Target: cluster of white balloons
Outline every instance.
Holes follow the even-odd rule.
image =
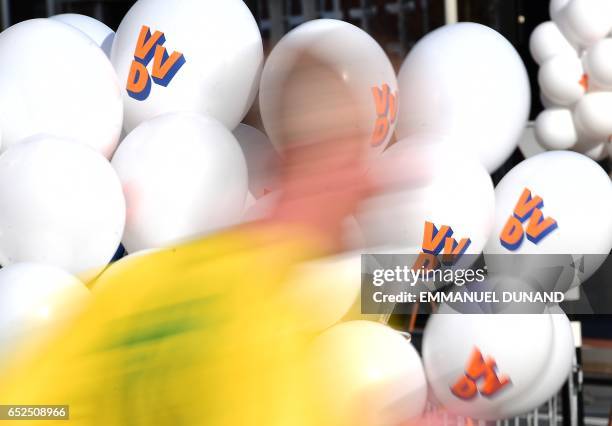
[[[428,381],[437,401],[452,413],[483,420],[499,420],[523,414],[535,409],[552,397],[561,387],[570,375],[574,353],[574,342],[571,327],[566,315],[557,307],[547,308],[547,312],[532,315],[508,314],[460,314],[444,304],[437,314],[431,316],[425,330],[422,353]],[[474,349],[495,362],[495,373],[500,380],[507,377],[509,384],[494,395],[475,395],[471,398],[459,398],[453,391],[453,387],[466,373]],[[479,380],[479,385],[490,379],[483,376]]]
[[[263,62],[263,45],[257,25],[247,6],[240,0],[227,1],[213,7],[198,0],[183,1],[178,8],[165,1],[141,0],[125,16],[116,34],[104,24],[86,16],[69,14],[20,22],[0,34],[0,55],[10,59],[11,66],[0,69],[0,126],[2,137],[0,161],[0,203],[2,210],[0,217],[0,299],[7,304],[0,311],[0,341],[10,350],[34,328],[44,324],[56,324],[69,306],[79,306],[65,289],[88,294],[84,282],[91,282],[105,269],[122,243],[129,253],[166,246],[239,222],[247,194],[247,168],[243,152],[232,131],[245,115],[255,98]],[[127,96],[126,84],[132,61],[144,47],[159,52],[151,73],[169,72],[161,44],[169,51],[180,50],[188,64],[143,102]],[[143,25],[168,34],[156,45],[139,46],[138,37]],[[211,33],[200,37],[203,28]]]
[[[534,31],[530,40],[530,49],[533,57],[540,67],[538,77],[542,103],[546,109],[536,118],[535,131],[539,145],[548,150],[571,150],[582,153],[599,162],[612,154],[612,144],[610,140],[612,133],[612,32],[612,3],[601,0],[552,0],[550,4],[551,21],[540,24]]]
[[[424,37],[406,58],[399,75],[400,103],[398,134],[401,140],[372,162],[371,177],[386,190],[363,203],[357,216],[367,245],[377,251],[414,254],[421,251],[424,221],[450,226],[458,238],[471,238],[467,253],[484,253],[494,290],[534,290],[529,280],[535,273],[542,290],[564,291],[585,281],[597,270],[612,248],[612,183],[602,167],[585,155],[571,152],[545,152],[525,160],[512,169],[494,189],[489,175],[512,154],[527,123],[530,97],[526,71],[516,52],[506,40],[485,26],[464,23],[441,28]],[[572,335],[567,317],[557,308],[533,307],[536,315],[515,312],[516,306],[501,304],[488,313],[479,306],[461,308],[480,315],[462,315],[445,305],[429,320],[424,339],[423,356],[427,380],[439,405],[456,414],[484,420],[502,419],[525,413],[537,407],[557,392],[569,375],[573,353]],[[545,214],[557,220],[558,228],[536,244],[527,241],[510,250],[501,243],[500,236],[522,193],[526,188],[544,200]],[[452,393],[452,385],[464,374],[474,346],[496,361],[498,371],[511,379],[512,385],[494,397],[479,397],[463,400]],[[560,275],[540,273],[541,263],[548,259],[555,264],[544,265],[563,270]],[[513,254],[529,254],[511,262]],[[586,223],[598,224],[590,229],[585,228]],[[583,270],[576,267],[584,259]]]
[[[278,196],[277,170],[280,156],[277,150],[286,140],[300,137],[309,104],[285,96],[283,83],[293,74],[305,52],[332,72],[331,83],[339,75],[348,98],[339,103],[358,107],[346,122],[310,122],[308,130],[319,134],[335,127],[359,129],[361,146],[373,155],[382,152],[393,134],[397,117],[397,81],[393,68],[380,46],[367,33],[345,22],[321,19],[298,27],[277,45],[264,70],[262,40],[253,16],[241,0],[216,1],[184,0],[178,6],[164,0],[139,0],[123,19],[116,34],[105,25],[90,18],[74,14],[25,21],[0,34],[0,55],[11,58],[12,67],[0,69],[0,127],[4,139],[0,159],[0,265],[0,340],[8,352],[42,334],[42,327],[55,326],[80,306],[89,286],[99,274],[117,274],[130,258],[237,223],[243,219],[245,207]],[[401,409],[400,418],[420,414],[426,399],[424,372],[416,351],[406,339],[385,326],[365,322],[338,328],[344,343],[328,345],[324,334],[318,347],[332,355],[349,349],[354,342],[363,349],[342,383],[345,399],[378,382],[378,376],[363,376],[363,369],[380,368],[380,377],[393,380],[398,390],[418,389],[418,404]],[[305,330],[318,333],[337,323],[353,306],[358,297],[360,272],[358,253],[299,265],[279,296],[296,307],[295,314],[302,317]],[[170,81],[154,86],[143,100],[129,96],[125,82],[159,72],[176,51],[185,59]],[[268,135],[241,123],[261,85],[260,108]],[[159,51],[152,69],[140,68],[141,76],[131,75],[133,62],[147,49]],[[316,96],[323,96],[326,82],[308,79],[294,81],[294,90],[321,88]],[[131,256],[105,269],[121,242]],[[295,119],[289,124],[278,115],[278,107]],[[354,232],[358,225],[348,217],[346,226]],[[327,289],[333,284],[335,293],[332,301]],[[379,352],[367,357],[365,348]],[[376,360],[385,354],[386,362]]]
[[[346,219],[347,235],[354,245],[413,253],[420,252],[425,221],[452,227],[457,237],[471,238],[468,253],[505,253],[498,236],[525,186],[546,201],[546,214],[558,219],[559,229],[540,244],[519,246],[518,253],[608,253],[612,247],[612,182],[595,161],[576,153],[543,153],[516,166],[494,190],[490,175],[511,156],[527,121],[530,102],[528,76],[517,52],[501,35],[483,25],[464,23],[440,28],[421,40],[406,59],[397,78],[383,49],[365,32],[346,22],[323,19],[304,24],[287,34],[275,47],[264,66],[262,40],[254,18],[242,0],[182,0],[179,6],[166,0],[138,0],[125,17],[116,33],[97,21],[75,14],[22,22],[0,34],[0,58],[10,58],[11,67],[0,67],[0,265],[0,348],[12,346],[38,324],[56,318],[66,303],[75,307],[88,292],[76,275],[88,282],[109,264],[121,242],[132,256],[164,247],[263,215],[278,198],[278,148],[288,141],[306,143],[321,134],[343,137],[350,133],[367,153],[371,176],[385,191],[363,203],[355,218]],[[312,347],[313,362],[320,371],[324,400],[340,419],[353,410],[356,397],[368,402],[366,413],[375,424],[399,423],[423,413],[429,381],[439,402],[456,413],[489,420],[525,412],[554,393],[567,372],[571,340],[565,316],[433,316],[426,332],[423,365],[411,342],[385,325],[359,321],[338,324],[359,298],[361,251],[299,265],[281,296],[303,310],[296,310],[307,332],[322,332]],[[497,360],[499,368],[513,377],[513,389],[498,399],[459,402],[449,396],[449,385],[464,370],[470,348],[476,345]],[[558,12],[577,59],[577,45],[591,46],[602,37],[576,30],[590,9],[584,0],[571,0]],[[574,114],[592,131],[608,101],[605,91],[581,94]],[[604,83],[605,47],[586,53],[599,72],[589,74],[589,87]],[[267,135],[241,123],[259,92],[261,114]],[[144,82],[147,97],[132,97],[125,85],[136,77]],[[593,262],[579,279],[584,280],[600,266]],[[543,374],[551,379],[537,385],[536,375]],[[400,142],[387,147],[395,130]],[[158,78],[161,72],[172,75],[171,81]],[[583,113],[577,106],[589,98]]]
[[[457,239],[470,238],[471,242],[466,253],[485,253],[491,272],[523,276],[527,268],[509,267],[508,254],[547,255],[567,272],[559,279],[539,283],[548,289],[565,290],[586,280],[596,271],[612,248],[612,184],[602,168],[592,159],[578,153],[543,152],[520,163],[505,176],[495,190],[488,174],[504,162],[515,149],[527,123],[530,95],[525,68],[516,51],[505,39],[491,29],[478,24],[460,23],[433,31],[416,44],[404,62],[399,75],[400,107],[397,133],[401,140],[373,161],[370,174],[384,191],[363,203],[357,215],[367,246],[378,250],[416,254],[420,251],[425,221],[452,228]],[[536,244],[524,243],[511,250],[501,243],[500,236],[521,194],[526,188],[544,200],[546,216],[558,221],[558,229]],[[574,25],[568,11],[582,10],[582,1],[576,0],[566,4],[568,25]],[[544,261],[544,256],[523,256],[522,261]],[[574,263],[583,263],[585,268],[574,272]],[[561,10],[561,5],[553,2],[552,8]],[[585,229],[585,222],[598,225]]]

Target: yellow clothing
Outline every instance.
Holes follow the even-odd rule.
[[[276,290],[296,263],[320,254],[317,243],[298,230],[264,226],[259,228],[234,230],[175,248],[136,257],[105,272],[94,285],[92,300],[74,320],[43,343],[30,350],[0,375],[0,404],[70,405],[70,421],[30,421],[0,422],[1,426],[52,425],[57,424],[114,426],[247,425],[281,426],[320,425],[311,409],[309,380],[302,356],[307,337],[297,332],[287,308],[275,298]]]

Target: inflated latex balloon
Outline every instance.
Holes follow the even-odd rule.
[[[41,136],[24,141],[8,149],[0,158],[0,265],[5,266],[19,262],[35,262],[54,265],[73,273],[92,273],[106,266],[118,248],[124,229],[126,208],[120,182],[112,167],[104,157],[90,148],[78,143],[53,137]]]
[[[345,218],[342,225],[343,227],[343,234],[342,241],[343,247],[348,250],[356,250],[365,248],[366,246],[365,238],[360,226],[355,217],[351,215]]]
[[[235,223],[241,218],[248,188],[246,163],[236,139],[220,122],[212,118],[193,113],[173,113],[163,115],[141,124],[124,139],[112,159],[112,163],[121,181],[127,204],[126,228],[122,242],[128,252],[164,247],[186,239],[193,238]]]
[[[550,0],[549,9],[549,13],[550,16],[553,21],[556,17],[559,11],[565,7],[570,0]]]
[[[111,64],[106,56],[90,38],[71,26],[49,19],[34,19],[16,24],[0,34],[0,56],[10,59],[11,66],[0,67],[0,127],[3,133],[3,151],[30,136],[43,133],[74,140],[93,148],[109,158],[116,147],[120,135],[123,117],[123,109],[119,82]]]
[[[51,327],[57,325],[83,304],[87,299],[89,292],[85,286],[74,276],[57,267],[34,263],[17,263],[0,269],[0,366],[3,358],[18,350],[21,345],[29,343],[49,332]]]
[[[272,191],[278,189],[278,178],[280,163],[280,156],[268,138],[264,133],[253,127],[243,124],[239,124],[233,132],[234,137],[236,138],[242,149],[247,164],[249,179],[249,191],[254,197],[259,198]]]
[[[452,236],[458,244],[463,238],[471,240],[464,253],[479,254],[490,236],[495,205],[493,184],[489,175],[478,159],[458,150],[455,139],[444,138],[433,135],[420,135],[402,140],[385,151],[373,165],[370,174],[376,186],[382,189],[380,193],[363,202],[359,208],[356,217],[361,227],[367,246],[392,246],[408,253],[418,254],[422,251],[428,222],[438,230],[448,227],[452,228]],[[428,239],[436,236],[430,234]]]
[[[523,397],[519,400],[512,404],[512,410],[508,412],[508,416],[515,414],[525,414],[539,407],[547,401],[557,394],[571,373],[572,367],[572,363],[575,351],[574,343],[571,325],[568,318],[560,308],[557,306],[548,309],[551,315],[553,326],[552,348],[550,358],[539,379],[535,385],[525,393]]]
[[[535,134],[540,145],[548,150],[562,150],[569,149],[575,146],[578,140],[577,132],[573,120],[572,113],[569,109],[561,108],[547,109],[539,114],[535,122]]]
[[[243,210],[245,214],[249,211],[251,207],[252,207],[256,204],[257,200],[251,193],[250,190],[247,194]]]
[[[567,39],[573,43],[582,47],[588,47],[609,34],[612,27],[612,3],[605,0],[569,0],[566,5],[556,12],[553,18]]]
[[[583,154],[591,159],[599,162],[605,159],[608,155],[607,148],[606,150],[607,140],[595,139],[585,137],[583,140],[579,140],[578,144],[574,147],[574,151]],[[580,128],[576,129],[580,132]]]
[[[602,141],[607,139],[612,133],[612,92],[593,92],[585,95],[576,105],[574,113],[574,118],[577,127],[583,130],[588,137],[598,139]]]
[[[559,105],[557,105],[552,101],[546,97],[547,96],[542,93],[540,93],[540,100],[544,108],[550,108],[559,107]]]
[[[541,314],[546,312],[547,306],[543,301],[537,300],[524,300],[520,298],[522,294],[529,293],[534,293],[540,290],[538,280],[545,274],[540,271],[531,274],[531,276],[524,275],[518,276],[500,274],[488,267],[488,271],[487,277],[482,286],[483,291],[489,291],[496,294],[496,302],[481,302],[482,309],[485,313],[498,314]],[[462,290],[471,291],[475,287],[473,284],[462,287]]]
[[[67,24],[79,30],[89,37],[103,50],[107,57],[110,57],[111,50],[114,37],[115,34],[113,30],[103,23],[89,16],[78,14],[68,13],[66,14],[61,14],[50,17],[50,18]]]
[[[437,400],[450,412],[475,419],[490,420],[501,419],[523,413],[514,406],[539,380],[550,359],[553,342],[553,324],[550,315],[544,314],[505,314],[492,315],[434,314],[429,319],[424,332],[422,353],[428,382]]]
[[[576,50],[567,40],[560,31],[554,22],[548,21],[537,26],[531,35],[529,47],[532,55],[537,64],[541,65],[548,60],[555,56],[562,54],[572,54],[577,56]]]
[[[291,143],[307,143],[350,138],[361,145],[367,152],[377,154],[383,150],[393,134],[398,112],[397,83],[393,67],[383,50],[371,36],[356,26],[339,20],[319,19],[301,25],[290,32],[276,45],[267,60],[262,76],[260,91],[260,109],[266,132],[275,145],[280,146]]]
[[[535,122],[529,122],[525,129],[524,133],[519,142],[519,148],[521,152],[525,158],[529,158],[536,155],[546,151],[540,144],[537,138],[535,130]]]
[[[255,20],[245,3],[240,0],[180,0],[176,1],[158,0],[139,0],[132,7],[122,21],[117,31],[112,48],[111,59],[120,80],[125,108],[125,129],[130,131],[142,122],[164,113],[180,111],[189,111],[207,114],[222,122],[229,130],[235,128],[248,111],[256,96],[263,59],[262,39]]]
[[[586,90],[583,81],[584,71],[582,61],[576,55],[570,54],[564,54],[553,57],[545,62],[541,67],[538,74],[538,83],[543,94],[552,102],[557,105],[568,106],[573,104],[579,100],[584,95]]]
[[[297,322],[303,326],[304,330],[318,332],[330,327],[340,321],[354,304],[359,294],[361,286],[361,253],[347,253],[338,256],[320,259],[297,265],[279,292],[279,298],[290,306],[295,306],[292,310],[298,319]]]
[[[459,149],[476,155],[489,172],[496,170],[514,151],[527,122],[530,106],[530,90],[527,72],[519,55],[507,39],[490,28],[474,23],[460,23],[440,28],[423,37],[410,52],[403,64],[398,78],[400,87],[400,113],[397,132],[400,139],[422,131],[442,132],[452,136]]]
[[[252,205],[247,210],[246,208],[242,218],[242,222],[249,222],[263,219],[270,216],[279,202],[282,195],[281,191],[277,190],[266,194],[260,198],[255,200]]]
[[[602,0],[551,0],[550,9],[553,22],[542,23],[532,34],[530,42],[532,56],[541,67],[538,76],[538,82],[541,90],[540,97],[546,109],[568,108],[572,112],[573,127],[569,122],[566,112],[552,112],[546,111],[540,116],[538,137],[542,146],[549,150],[562,149],[570,149],[597,161],[603,160],[609,155],[606,151],[606,142],[612,133],[611,113],[612,109],[612,62],[610,58],[612,54],[612,39],[609,38],[612,27],[612,3]],[[575,143],[570,145],[569,133],[577,135]],[[568,137],[561,138],[561,132]],[[567,44],[573,47],[568,49]],[[560,36],[557,28],[561,30]]]
[[[599,41],[588,50],[585,57],[585,67],[589,77],[589,84],[598,89],[603,90],[612,90],[612,39],[606,38]]]
[[[558,255],[558,269],[574,269],[572,255],[584,256],[584,271],[581,277],[583,281],[596,271],[612,248],[612,192],[612,184],[606,173],[596,162],[578,153],[562,151],[551,151],[534,156],[520,163],[501,180],[495,191],[496,203],[494,229],[485,249],[485,257],[498,254],[514,254],[525,255],[524,260],[540,264],[543,259],[550,259],[550,256],[540,257],[534,255]]]
[[[379,323],[364,321],[351,321],[334,326],[315,339],[311,349],[313,372],[325,411],[334,414],[332,424],[343,425],[366,424],[370,425],[401,424],[420,415],[424,409],[427,396],[427,385],[420,357],[414,347],[402,335],[390,328]]]

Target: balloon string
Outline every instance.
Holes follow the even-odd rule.
[[[412,334],[414,332],[417,316],[420,303],[418,300],[413,306],[412,309],[409,326],[409,332]]]

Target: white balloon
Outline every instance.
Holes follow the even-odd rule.
[[[609,34],[612,27],[612,4],[606,0],[571,0],[560,10],[555,15],[554,19],[562,32],[571,43],[585,47],[589,47]]]
[[[57,267],[33,263],[17,263],[0,269],[0,361],[24,344],[34,340],[49,332],[49,328],[68,318],[70,313],[82,305],[89,295],[87,288],[74,276]]]
[[[602,161],[607,155],[606,145],[609,137],[608,136],[604,137],[594,135],[594,132],[590,131],[585,128],[585,122],[588,123],[588,120],[583,120],[576,114],[576,108],[574,108],[574,122],[578,137],[578,143],[571,149],[574,151],[582,154],[596,161]],[[587,112],[587,118],[589,117],[588,110],[590,108],[584,108],[581,113]]]
[[[253,127],[243,124],[239,124],[233,132],[234,137],[236,138],[241,147],[246,160],[248,170],[249,182],[249,190],[251,194],[257,198],[260,198],[269,192],[278,189],[278,178],[280,162],[280,156],[268,138],[264,133]]]
[[[589,84],[590,84],[599,89],[612,90],[612,59],[612,39],[606,38],[599,41],[587,50],[585,58],[585,65],[589,78]]]
[[[112,258],[120,243],[125,221],[125,203],[119,180],[111,166],[105,158],[90,148],[78,143],[41,135],[9,148],[0,158],[0,263],[4,266],[19,262],[37,262],[58,266],[72,273],[92,272],[104,267]]]
[[[569,106],[575,103],[584,95],[586,90],[583,77],[584,73],[582,62],[577,56],[564,54],[556,56],[548,60],[540,67],[538,75],[538,83],[543,94],[556,105]]]
[[[511,414],[525,414],[537,408],[556,395],[570,375],[572,368],[573,358],[575,351],[572,329],[569,320],[563,311],[558,306],[549,308],[553,325],[553,335],[552,348],[549,360],[539,379],[532,388],[526,391],[522,398],[512,404],[511,410],[506,414],[503,406],[501,412],[509,417]]]
[[[536,136],[535,131],[535,122],[529,122],[525,129],[524,133],[519,142],[519,148],[521,152],[525,158],[529,158],[536,155],[546,151],[546,149],[540,145]]]
[[[545,93],[540,92],[540,100],[544,108],[549,108],[560,107],[561,105],[556,104],[551,100],[547,98],[544,94]]]
[[[275,47],[268,58],[262,76],[260,94],[260,109],[266,132],[274,144],[279,146],[289,142],[320,142],[323,138],[333,140],[339,138],[352,137],[371,153],[378,154],[385,148],[393,133],[397,118],[397,80],[391,63],[381,47],[371,36],[356,26],[343,21],[328,19],[318,19],[303,24],[288,33]]]
[[[551,353],[553,329],[551,315],[537,314],[526,315],[514,314],[484,314],[480,315],[434,314],[429,319],[424,332],[422,354],[429,384],[439,402],[450,412],[476,419],[495,420],[518,414],[513,405],[537,383],[548,363]],[[451,389],[465,374],[468,363],[477,348],[484,358],[491,357],[496,363],[496,372],[500,380],[505,377],[511,381],[498,392],[488,396],[478,394],[469,399],[463,399],[455,395]]]
[[[247,171],[244,157],[235,138],[221,123],[212,118],[192,113],[172,113],[163,115],[141,124],[124,139],[112,159],[112,164],[120,178],[127,203],[127,219],[123,242],[127,252],[132,252],[150,248],[159,248],[210,232],[235,223],[241,216],[247,192]]]
[[[89,16],[78,14],[69,13],[65,14],[61,14],[50,17],[50,18],[72,26],[82,32],[90,38],[103,50],[107,57],[110,57],[112,45],[115,34],[113,30],[103,23]]]
[[[548,21],[537,26],[532,33],[529,46],[531,54],[537,64],[541,65],[548,60],[560,54],[572,54],[577,55],[575,48],[570,44],[560,31],[554,22]]]
[[[409,253],[421,253],[425,222],[432,222],[438,229],[442,226],[450,226],[458,243],[463,238],[469,238],[471,242],[465,253],[479,254],[484,246],[491,231],[495,203],[493,183],[485,168],[473,157],[458,151],[455,139],[439,138],[426,135],[417,135],[411,138],[400,141],[385,151],[370,172],[375,185],[383,187],[384,191],[362,203],[358,210],[356,217],[362,229],[367,246],[395,246]]]
[[[355,250],[360,249],[366,247],[365,237],[364,236],[360,226],[355,217],[351,215],[345,218],[342,224],[342,243],[344,248],[348,250]]]
[[[593,92],[585,95],[576,105],[574,113],[574,118],[577,126],[584,131],[586,136],[603,141],[607,139],[612,133],[612,92]]]
[[[74,140],[92,147],[107,157],[111,156],[118,142],[121,130],[123,113],[119,82],[111,64],[102,51],[83,33],[68,25],[50,19],[34,19],[14,25],[0,34],[0,57],[10,58],[11,66],[0,67],[0,126],[3,132],[4,150],[30,136],[43,133]]]
[[[549,12],[551,19],[555,20],[559,12],[567,5],[567,4],[571,0],[550,0],[549,8]]]
[[[320,332],[339,322],[354,304],[360,292],[361,286],[361,254],[357,252],[319,259],[303,263],[296,266],[279,292],[283,305],[292,306],[291,313],[296,316],[301,327],[305,330],[312,332]]]
[[[282,195],[282,191],[278,190],[264,195],[260,198],[255,200],[252,206],[245,210],[242,219],[243,222],[250,222],[263,219],[269,216],[277,205]]]
[[[606,173],[597,163],[581,154],[565,151],[550,151],[530,158],[520,163],[501,180],[495,190],[496,198],[495,223],[491,237],[485,248],[485,256],[496,254],[524,254],[585,255],[585,271],[582,279],[586,279],[596,271],[612,248],[612,217],[609,213],[612,209],[612,184]],[[515,207],[525,189],[531,191],[532,197],[540,196],[543,202],[542,213],[544,218],[549,217],[556,221],[557,227],[540,239],[535,243],[523,235],[512,250],[503,245],[500,239],[502,231],[514,213]],[[571,257],[559,256],[560,268],[571,268]],[[526,219],[522,226],[526,229],[531,219]]]
[[[313,340],[311,351],[313,371],[324,412],[333,414],[329,424],[342,425],[367,424],[379,425],[401,424],[420,415],[424,409],[427,397],[427,385],[420,357],[410,342],[397,332],[386,326],[379,323],[364,321],[351,321],[334,326]]]
[[[400,94],[400,115],[398,123],[397,134],[400,139],[417,132],[428,131],[441,132],[452,136],[459,149],[471,152],[478,157],[489,172],[496,170],[514,151],[528,118],[530,107],[530,87],[526,69],[518,53],[504,37],[490,28],[474,23],[460,23],[443,27],[428,34],[417,43],[404,62],[399,74]]]
[[[535,122],[535,133],[538,141],[541,146],[549,150],[559,150],[570,149],[577,143],[578,137],[574,124],[572,113],[569,109],[561,108],[543,110],[538,116]]]
[[[572,149],[576,152],[578,152],[598,162],[604,160],[608,155],[607,146],[607,141],[598,140],[594,140],[589,138],[584,139],[579,141],[577,145]]]
[[[163,113],[182,111],[198,112],[212,116],[221,122],[229,129],[235,128],[248,111],[256,96],[263,59],[263,49],[261,36],[254,18],[242,0],[183,0],[177,1],[157,0],[139,0],[133,5],[120,24],[112,48],[111,59],[121,82],[125,109],[125,127],[128,132],[141,123]],[[174,52],[184,55],[172,67],[164,72],[153,74],[154,69],[162,64],[158,61],[164,57],[164,47],[166,55],[171,57]],[[148,43],[139,56],[141,62],[135,61],[135,49],[144,26],[149,27],[151,36]],[[129,80],[149,83],[136,87],[127,84]],[[163,45],[156,37],[157,30],[165,35]],[[129,75],[137,69],[141,70],[139,74]],[[131,97],[127,87],[134,89]],[[154,51],[158,52],[158,60],[154,56]]]
[[[252,195],[250,191],[246,193],[247,194],[243,211],[244,211],[245,215],[256,203],[257,199]]]

